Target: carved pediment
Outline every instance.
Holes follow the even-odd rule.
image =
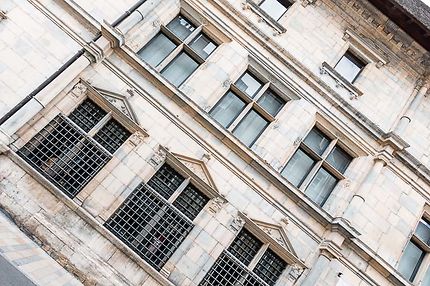
[[[138,123],[137,119],[130,104],[129,103],[126,96],[109,91],[98,88],[95,88],[102,96],[114,106],[127,117],[136,123]]]
[[[297,255],[296,254],[290,242],[284,229],[281,225],[274,224],[253,219],[251,219],[257,226],[272,238],[280,245],[295,255]]]
[[[172,153],[179,161],[191,171],[204,182],[208,185],[215,190],[217,190],[213,180],[207,168],[205,163],[201,160],[196,159],[185,156],[180,154],[174,153]]]

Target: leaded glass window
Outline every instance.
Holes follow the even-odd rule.
[[[114,119],[109,119],[110,115],[91,100],[87,98],[67,117],[60,114],[53,119],[37,134],[31,139],[19,150],[18,154],[47,179],[71,198],[75,197],[106,164],[111,159],[112,155],[129,136],[130,132]],[[88,134],[95,134],[93,138]]]
[[[208,202],[208,197],[197,189],[180,174],[168,164],[164,164],[147,183],[141,183],[107,221],[105,225],[109,230],[152,266],[159,271],[193,228],[193,221]]]
[[[220,255],[214,264],[205,276],[199,286],[214,286],[218,285],[229,286],[270,286],[275,285],[277,281],[282,274],[288,264],[283,260],[272,250],[266,246],[255,236],[251,232],[244,228],[239,233],[228,248]]]

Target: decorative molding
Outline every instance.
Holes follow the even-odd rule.
[[[7,19],[6,12],[2,10],[0,10],[0,21],[3,20]]]
[[[95,88],[102,96],[114,106],[129,119],[137,123],[138,123],[137,117],[128,101],[126,96],[106,90],[99,88]]]
[[[145,135],[138,131],[137,131],[130,136],[129,141],[130,142],[134,145],[137,146],[141,144],[144,140],[145,139]]]
[[[137,93],[135,89],[127,89],[126,91],[129,95],[131,97],[135,95]]]
[[[296,147],[300,145],[300,144],[303,140],[303,138],[299,136],[300,137],[298,137],[294,140],[293,145],[294,146]]]
[[[320,68],[320,74],[323,75],[329,75],[335,82],[336,89],[337,88],[341,88],[345,89],[349,92],[350,96],[350,99],[356,99],[360,96],[364,94],[354,86],[340,75],[340,74],[326,62],[323,62]]]
[[[195,175],[208,185],[215,190],[217,189],[211,175],[207,168],[205,163],[201,160],[196,159],[183,155],[175,153],[171,154],[176,157],[179,161]]]
[[[354,32],[348,29],[346,29],[343,36],[343,40],[349,42],[352,49],[359,53],[363,57],[364,57],[366,61],[371,62],[376,62],[376,68],[380,68],[388,63],[389,61],[386,54],[378,48],[374,42],[365,39],[365,37],[358,35]]]
[[[254,235],[262,242],[266,244],[289,264],[296,264],[303,268],[306,268],[306,265],[299,259],[290,242],[284,229],[281,225],[265,222],[250,218],[242,212],[238,212],[238,216],[244,221],[244,227]]]
[[[245,220],[240,216],[235,216],[230,224],[230,226],[235,232],[239,232],[241,230],[245,223]]]
[[[285,231],[281,225],[272,224],[267,222],[259,221],[260,220],[251,219],[257,226],[261,228],[264,232],[270,236],[280,245],[285,248],[294,253],[294,251]]]
[[[342,180],[342,187],[345,189],[349,189],[351,185],[351,181],[348,177],[347,179]]]
[[[77,99],[85,94],[86,94],[87,90],[87,86],[82,83],[83,82],[77,82],[79,83],[75,84],[70,93],[76,97]]]
[[[299,265],[297,264],[292,264],[290,270],[288,273],[288,279],[291,281],[296,281],[301,276],[305,269]]]
[[[302,0],[302,5],[303,7],[307,7],[309,5],[316,5],[317,1],[318,0]]]
[[[156,152],[155,151],[149,160],[148,163],[155,168],[156,168],[165,162],[167,155],[167,153],[164,148],[159,148]]]
[[[152,23],[152,26],[156,28],[160,26],[161,26],[161,22],[158,18],[156,21],[155,19]]]
[[[233,83],[231,79],[226,79],[228,80],[223,81],[222,85],[224,88],[231,87],[229,86]]]
[[[329,260],[336,259],[340,259],[338,258],[342,257],[341,248],[334,243],[333,241],[329,240],[323,240],[320,245],[319,248],[320,251],[322,255],[326,256]]]
[[[210,200],[208,209],[210,213],[214,214],[218,213],[227,202],[227,201],[224,196],[220,195],[222,196],[218,196]]]

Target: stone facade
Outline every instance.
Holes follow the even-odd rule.
[[[230,245],[241,229],[248,229],[280,255],[288,264],[275,285],[363,286],[368,285],[420,285],[421,281],[408,282],[398,271],[399,261],[421,218],[430,215],[430,148],[429,53],[366,0],[295,0],[283,16],[277,22],[260,11],[253,0],[167,0],[139,1],[31,0],[27,1],[3,0],[0,5],[0,114],[4,119],[0,127],[0,209],[10,217],[14,224],[0,216],[0,233],[14,233],[9,240],[0,235],[0,253],[36,284],[49,285],[46,278],[51,276],[56,285],[199,285],[224,250]],[[192,222],[194,226],[159,272],[104,226],[140,182],[147,182],[165,162],[173,166],[205,193],[210,200]],[[19,150],[59,114],[68,115],[87,98],[91,98],[132,133],[105,165],[75,197],[71,198],[19,155]],[[246,146],[209,116],[209,112],[249,67],[261,76],[288,101],[250,148]],[[218,43],[218,47],[179,88],[170,83],[156,70],[138,56],[138,51],[180,13],[202,26],[202,30]],[[280,174],[308,133],[315,125],[326,132],[354,158],[323,206],[319,206]],[[355,84],[343,83],[332,70],[344,53],[351,48],[368,61]],[[428,253],[417,277],[423,277],[430,260]],[[22,100],[26,100],[15,113],[10,110]],[[41,84],[62,66],[56,76]]]

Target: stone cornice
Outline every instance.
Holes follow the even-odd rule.
[[[415,70],[416,65],[421,65],[425,58],[427,51],[423,48],[386,16],[366,0],[324,0],[324,3],[328,1],[335,4],[338,8],[336,12],[343,14],[352,21],[353,17],[347,13],[351,10],[365,22],[369,23],[370,28],[377,32],[379,35],[383,35],[385,41],[384,45],[391,46],[391,53],[393,56],[396,52],[392,51],[395,50],[401,54],[401,58],[406,60],[411,68]],[[416,70],[419,73],[424,72],[423,65],[420,70]]]

